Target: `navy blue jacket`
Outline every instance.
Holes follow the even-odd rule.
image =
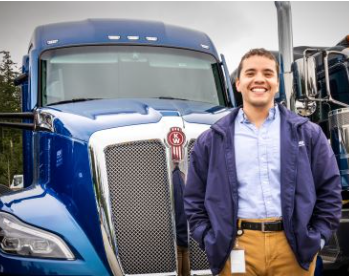
[[[188,248],[188,237],[187,220],[184,209],[183,196],[184,186],[185,188],[183,177],[181,172],[178,166],[176,166],[173,171],[172,174],[173,188],[173,192],[175,208],[176,235],[177,245]]]
[[[326,137],[319,126],[279,105],[281,121],[281,196],[283,223],[287,239],[301,267],[307,270],[316,253],[320,250],[320,242],[322,236],[327,242],[338,227],[341,214],[341,188],[339,171],[335,157]],[[234,121],[239,109],[233,109],[231,113],[223,118],[213,125],[198,138],[191,155],[187,183],[185,189],[185,208],[192,236],[206,252],[212,272],[216,275],[221,271],[229,255],[235,240],[237,228],[238,188],[234,149]]]

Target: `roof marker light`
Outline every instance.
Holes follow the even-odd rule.
[[[109,34],[108,39],[113,40],[119,40],[121,37],[118,35],[110,35]]]
[[[53,40],[49,40],[46,42],[48,46],[49,45],[50,45],[58,43],[59,40],[57,39]]]
[[[202,44],[201,43],[201,47],[205,49],[209,49],[209,46]]]
[[[151,41],[156,41],[159,39],[156,37],[146,37],[146,40]]]
[[[139,36],[128,36],[126,37],[130,40],[139,40]]]

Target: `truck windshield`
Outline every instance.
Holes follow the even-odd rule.
[[[224,93],[218,72],[219,65],[213,56],[207,54],[188,50],[160,47],[138,46],[84,46],[58,49],[47,51],[41,56],[41,90],[42,104],[47,105],[58,102],[79,99],[114,98],[153,98],[189,100],[210,103],[217,105],[224,105]]]

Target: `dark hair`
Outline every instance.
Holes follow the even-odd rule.
[[[274,61],[276,65],[276,66],[277,77],[279,77],[279,65],[277,60],[273,54],[269,51],[263,48],[255,48],[257,49],[252,49],[250,50],[242,57],[237,70],[237,79],[239,79],[241,72],[243,64],[243,61],[253,56],[260,56],[268,58]]]

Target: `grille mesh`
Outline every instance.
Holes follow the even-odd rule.
[[[189,245],[190,251],[190,262],[191,270],[194,271],[208,270],[210,269],[206,254],[203,250],[201,250],[198,244],[194,239],[190,237]],[[189,142],[188,149],[188,163],[190,167],[190,155],[195,143],[195,142],[194,138]]]
[[[349,109],[341,109],[343,110],[339,113],[332,115],[334,114],[330,114],[329,117],[329,129],[331,130],[334,128],[339,128],[345,125],[349,125]]]
[[[144,141],[120,144],[108,146],[105,150],[108,179],[112,210],[112,218],[117,240],[120,260],[125,274],[138,274],[167,273],[176,271],[176,257],[174,243],[174,236],[171,215],[171,205],[165,147],[158,141]]]
[[[190,140],[190,141],[188,145],[188,163],[190,166],[190,156],[194,146],[196,140],[194,139]]]

